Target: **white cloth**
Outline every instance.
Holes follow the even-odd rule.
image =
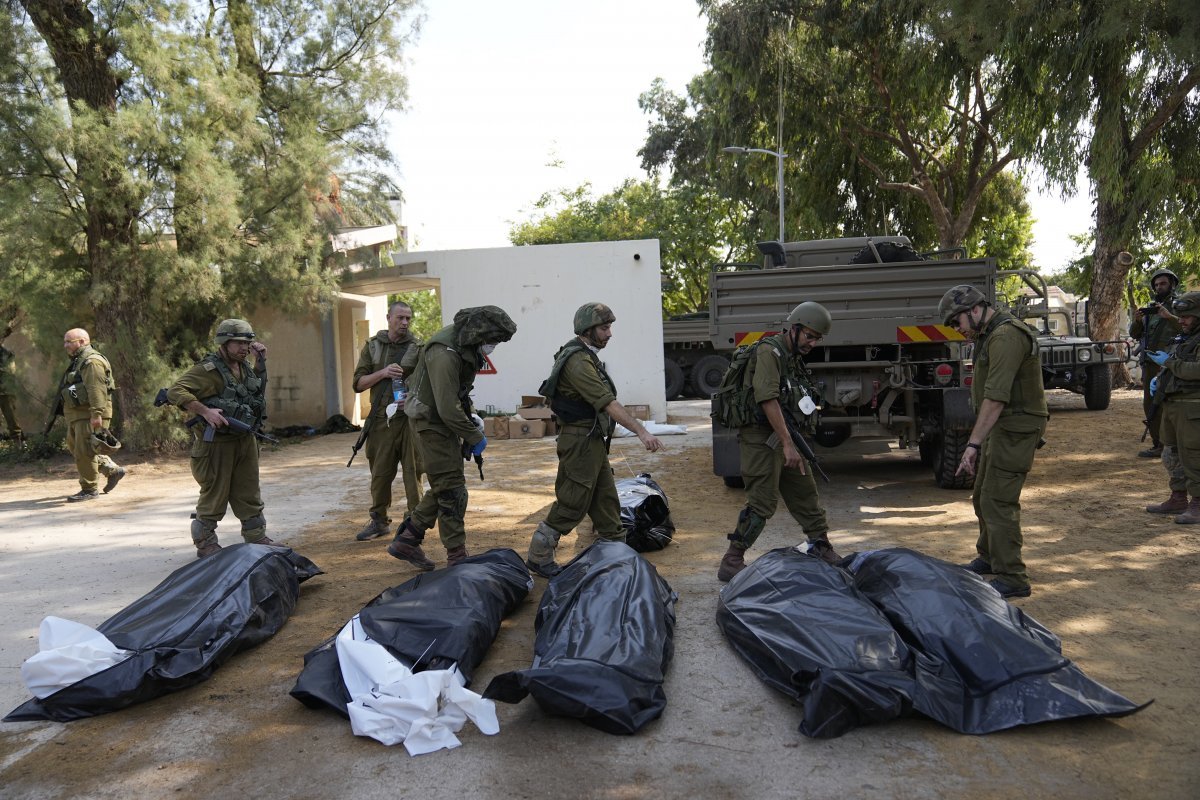
[[[43,618],[39,632],[39,652],[25,661],[21,668],[21,676],[30,693],[41,699],[127,659],[132,653],[117,647],[101,633],[85,625],[53,616]]]
[[[457,747],[462,743],[455,735],[469,718],[483,734],[492,735],[500,732],[494,703],[465,688],[463,677],[456,667],[446,670],[428,670],[414,674],[385,648],[369,638],[362,628],[357,615],[338,634],[336,645],[342,676],[352,700],[347,706],[354,734],[373,738],[387,745],[403,743],[411,756]]]
[[[683,425],[674,425],[650,421],[642,422],[643,427],[651,434],[656,436],[671,435],[681,435],[687,433],[687,426]],[[614,438],[635,436],[635,434],[618,423],[615,427]]]

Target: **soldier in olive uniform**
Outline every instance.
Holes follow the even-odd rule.
[[[125,475],[125,470],[117,465],[108,455],[97,451],[93,439],[94,434],[110,426],[113,415],[112,395],[116,389],[111,366],[107,359],[91,346],[88,331],[77,327],[64,333],[64,347],[72,361],[60,381],[59,388],[64,418],[68,426],[66,444],[74,456],[79,475],[80,491],[66,499],[72,503],[97,498],[98,476],[103,474],[106,478],[104,493],[111,492]]]
[[[554,560],[555,549],[561,536],[570,532],[587,516],[591,519],[597,538],[624,542],[625,534],[620,517],[620,503],[608,457],[608,449],[615,421],[634,432],[649,452],[662,449],[662,443],[645,429],[616,399],[616,388],[598,355],[612,337],[611,327],[616,318],[609,307],[600,303],[586,303],[574,315],[574,336],[557,352],[550,376],[540,387],[562,427],[557,438],[559,466],[555,487],[556,499],[545,520],[539,524],[532,537],[526,563],[530,570],[544,577],[553,578],[562,569]]]
[[[1147,356],[1150,351],[1164,351],[1180,330],[1179,320],[1170,309],[1180,282],[1178,276],[1169,269],[1159,269],[1150,277],[1150,284],[1155,299],[1148,307],[1140,309],[1135,313],[1129,329],[1130,336],[1140,340],[1144,413],[1152,443],[1151,447],[1138,453],[1139,457],[1158,458],[1164,454],[1160,435],[1161,416],[1154,413],[1154,403],[1149,384],[1161,369]]]
[[[14,358],[14,353],[0,344],[0,413],[4,418],[10,440],[23,447],[24,441],[23,432],[16,418],[14,405],[15,391],[15,380],[13,364]],[[0,342],[5,339],[12,333],[11,328],[5,331],[3,336],[0,336]]]
[[[1173,341],[1167,350],[1149,351],[1146,356],[1162,370],[1154,380],[1154,391],[1161,395],[1162,441],[1168,451],[1173,450],[1178,456],[1185,478],[1183,490],[1191,495],[1190,502],[1174,522],[1182,524],[1200,524],[1200,292],[1188,292],[1173,302],[1172,310],[1178,317],[1182,331]],[[1171,475],[1172,500],[1176,493],[1175,475]]]
[[[814,410],[818,397],[812,375],[802,359],[833,328],[829,311],[814,301],[799,304],[786,318],[784,332],[763,338],[755,345],[742,384],[753,390],[754,422],[738,428],[742,476],[746,486],[746,505],[739,514],[735,531],[727,536],[731,544],[721,560],[717,576],[719,581],[729,581],[745,567],[744,554],[753,545],[776,510],[780,498],[805,533],[813,553],[832,565],[842,560],[828,540],[828,526],[813,474],[793,442],[785,420],[786,413],[802,427],[801,433],[814,433],[816,422]]]
[[[389,554],[427,571],[435,568],[421,548],[426,531],[438,522],[441,540],[447,551],[447,563],[452,567],[467,557],[465,515],[468,499],[463,464],[464,455],[481,455],[488,442],[472,419],[471,393],[476,374],[497,344],[511,340],[517,327],[502,309],[491,305],[462,309],[455,315],[453,324],[440,329],[421,349],[407,389],[405,412],[413,422],[419,455],[431,486],[412,513],[406,516],[387,549]]]
[[[996,575],[989,583],[1005,598],[1030,596],[1031,588],[1022,557],[1022,534],[1020,522],[1020,495],[1048,421],[1036,331],[1005,312],[993,308],[976,287],[961,284],[950,289],[942,299],[938,310],[944,324],[961,332],[967,338],[974,341],[972,396],[976,419],[956,473],[974,475],[973,503],[980,531],[976,546],[977,557],[964,567],[980,575]]]
[[[371,390],[371,412],[364,423],[367,427],[366,453],[371,473],[371,496],[370,521],[356,536],[357,541],[365,541],[390,534],[388,513],[392,500],[392,484],[400,467],[407,503],[406,512],[411,514],[421,499],[421,472],[409,418],[403,412],[403,399],[397,399],[398,392],[402,391],[404,376],[415,360],[420,344],[409,332],[413,311],[407,303],[397,302],[390,306],[387,317],[388,329],[380,331],[363,346],[353,378],[353,387],[356,392]]]
[[[257,430],[265,418],[266,346],[257,340],[250,323],[239,319],[229,319],[219,323],[215,336],[218,351],[208,355],[182,375],[168,391],[168,402],[203,420],[194,426],[190,463],[192,474],[201,489],[191,527],[191,537],[197,549],[197,558],[212,555],[221,549],[215,530],[229,507],[241,522],[242,537],[248,543],[275,544],[267,535],[259,479],[259,441],[252,433],[234,431],[226,419],[235,419]],[[211,427],[215,429],[211,442],[203,441],[204,433]],[[253,368],[248,360],[252,350],[257,363]]]

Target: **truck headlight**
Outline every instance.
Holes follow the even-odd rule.
[[[1080,362],[1089,362],[1092,358],[1092,353],[1090,349],[1085,348],[1077,350],[1077,360]]]

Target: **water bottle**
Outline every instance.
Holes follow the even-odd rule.
[[[394,401],[398,408],[402,409],[407,392],[406,386],[402,378],[399,380],[393,380],[393,387]]]

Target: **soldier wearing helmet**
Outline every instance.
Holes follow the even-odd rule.
[[[787,428],[785,414],[798,421],[807,435],[816,430],[816,406],[821,401],[814,378],[803,359],[832,330],[832,315],[821,305],[811,301],[798,304],[784,320],[784,331],[764,338],[754,345],[742,381],[743,388],[752,389],[753,421],[738,428],[742,473],[746,488],[746,504],[739,514],[734,532],[728,535],[729,547],[721,560],[717,575],[719,581],[728,581],[745,567],[744,556],[775,512],[780,498],[806,535],[812,553],[832,564],[842,560],[828,540],[828,525],[812,471],[808,469]]]
[[[503,309],[490,305],[458,310],[451,325],[441,328],[419,351],[408,382],[404,409],[416,434],[417,453],[431,487],[402,522],[387,549],[388,554],[426,571],[436,567],[420,547],[427,531],[437,523],[442,544],[446,548],[448,566],[455,566],[467,557],[465,519],[468,497],[464,473],[464,456],[481,456],[487,444],[480,425],[475,424],[471,396],[476,375],[498,343],[509,341],[518,328]]]
[[[265,419],[265,397],[267,348],[257,337],[249,322],[239,319],[226,319],[217,326],[215,337],[217,352],[208,355],[182,375],[168,390],[168,401],[202,420],[203,424],[194,425],[190,464],[193,476],[201,489],[190,531],[199,558],[211,555],[221,549],[215,529],[229,508],[241,522],[241,534],[246,543],[275,544],[267,535],[259,478],[259,442],[253,434],[232,429],[227,420],[231,418],[258,430]],[[210,427],[215,432],[210,441],[204,441],[204,434]],[[252,352],[255,358],[252,366],[249,356]]]
[[[1172,302],[1176,299],[1180,281],[1173,271],[1163,268],[1156,271],[1150,276],[1149,283],[1153,296],[1152,302],[1134,312],[1129,331],[1130,336],[1139,340],[1143,393],[1143,407],[1148,432],[1152,440],[1150,448],[1138,452],[1138,457],[1157,458],[1163,456],[1163,447],[1160,435],[1161,415],[1155,412],[1154,399],[1149,387],[1160,368],[1146,356],[1148,352],[1165,350],[1181,329],[1179,319],[1172,311]],[[1172,508],[1161,512],[1166,513],[1177,510]],[[1182,490],[1182,477],[1179,484]]]
[[[972,397],[976,418],[956,474],[974,475],[973,503],[980,530],[976,545],[977,557],[964,567],[978,574],[996,576],[990,583],[1005,598],[1029,596],[1032,591],[1021,553],[1020,494],[1048,420],[1036,332],[1004,311],[994,308],[976,287],[961,284],[947,291],[938,307],[944,324],[961,332],[968,339],[974,341]]]
[[[74,456],[79,475],[80,491],[66,499],[71,503],[97,498],[98,475],[106,476],[104,493],[111,492],[126,473],[106,452],[98,452],[93,443],[93,433],[110,427],[113,414],[112,396],[116,388],[111,365],[105,357],[92,347],[89,333],[80,327],[65,332],[63,343],[71,362],[59,383],[59,393],[62,403],[63,414],[68,427],[66,443]]]
[[[538,391],[549,400],[561,427],[556,443],[559,465],[555,486],[556,499],[545,520],[539,523],[531,539],[526,563],[531,572],[552,579],[561,569],[553,557],[560,537],[571,532],[586,517],[591,519],[596,537],[624,543],[625,535],[620,516],[620,504],[608,456],[608,450],[615,422],[634,432],[649,452],[659,451],[663,445],[617,399],[617,390],[598,354],[611,339],[615,315],[607,305],[593,302],[582,305],[574,315],[574,337],[557,351],[550,375]]]
[[[1195,419],[1195,409],[1200,408],[1200,292],[1187,292],[1172,302],[1172,311],[1179,321],[1181,332],[1166,349],[1147,351],[1146,357],[1161,370],[1151,382],[1152,389],[1161,399],[1161,434],[1164,447],[1164,462],[1168,467],[1172,496],[1162,505],[1146,507],[1148,511],[1156,513],[1179,513],[1174,520],[1180,524],[1200,524],[1200,420]],[[1168,453],[1177,457],[1183,474],[1181,480],[1168,462]]]

